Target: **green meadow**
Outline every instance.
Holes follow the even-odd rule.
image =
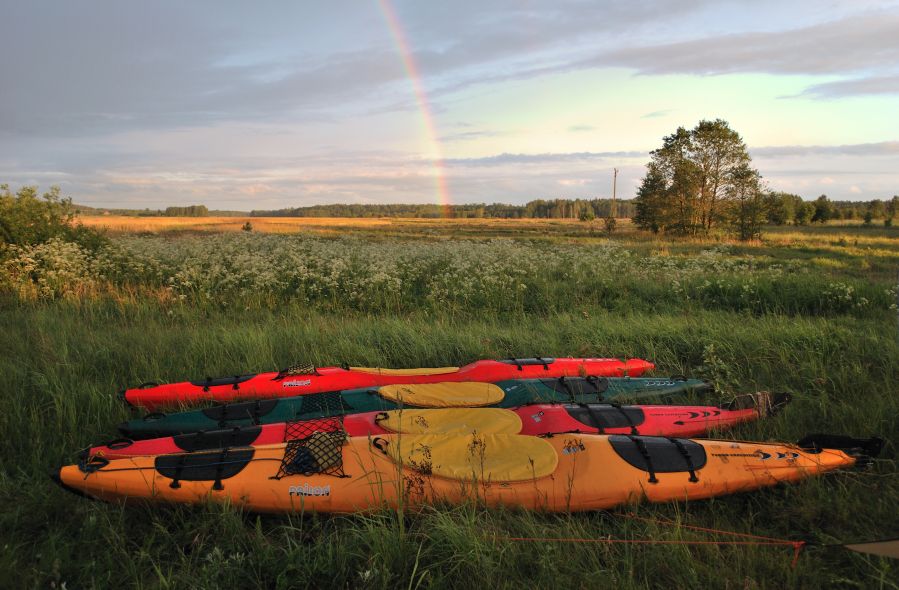
[[[899,535],[899,484],[896,441],[899,434],[899,329],[896,306],[899,229],[852,226],[768,229],[762,241],[749,244],[657,238],[628,229],[609,237],[583,223],[525,224],[520,236],[510,229],[513,224],[394,223],[384,228],[337,226],[333,231],[292,233],[149,231],[115,233],[97,252],[59,241],[19,249],[7,260],[0,285],[0,372],[6,385],[0,393],[0,570],[12,574],[0,586],[32,588],[359,588],[525,587],[530,588],[899,588],[899,562],[826,546]],[[297,362],[399,367],[442,366],[487,358],[534,356],[638,356],[657,363],[656,375],[692,374],[715,381],[721,398],[755,390],[788,391],[794,400],[779,416],[718,435],[736,439],[794,441],[812,432],[885,437],[884,453],[868,468],[709,501],[631,505],[606,513],[560,515],[485,509],[476,504],[354,516],[260,516],[219,504],[195,507],[102,504],[78,497],[55,486],[47,475],[89,444],[116,437],[115,425],[133,415],[114,394],[125,385],[278,369]],[[809,543],[792,567],[792,547],[678,543],[736,539],[687,527],[703,527]],[[587,540],[651,540],[665,543],[595,543]]]

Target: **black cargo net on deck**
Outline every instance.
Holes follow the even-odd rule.
[[[310,475],[317,474],[330,475],[338,477],[347,477],[343,469],[342,450],[347,438],[347,434],[343,429],[329,432],[317,431],[303,439],[289,441],[286,446],[285,453],[278,471],[272,479],[280,479],[293,475]]]
[[[307,363],[298,363],[281,370],[277,374],[274,380],[277,380],[288,376],[309,375],[318,375],[317,369],[313,364]]]
[[[342,416],[335,416],[308,420],[290,421],[286,423],[284,442],[306,439],[317,433],[336,432],[344,432],[345,435]]]
[[[342,394],[339,390],[334,392],[329,392],[308,394],[301,396],[302,402],[300,409],[300,413],[306,416],[325,417],[338,416],[346,413],[347,410],[351,409],[345,402]]]

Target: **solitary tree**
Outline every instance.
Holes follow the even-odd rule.
[[[730,203],[736,195],[746,192],[737,185],[745,182],[746,170],[759,174],[750,167],[751,160],[746,147],[738,133],[732,129],[726,121],[718,119],[714,121],[701,121],[692,131],[680,126],[673,134],[663,138],[663,146],[651,153],[651,161],[647,166],[647,172],[636,198],[637,214],[633,220],[639,227],[656,231],[664,230],[688,235],[707,234],[717,225],[728,220],[731,213]]]

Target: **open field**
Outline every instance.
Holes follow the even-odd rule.
[[[0,309],[0,372],[8,384],[0,395],[0,546],[0,568],[18,575],[0,586],[64,587],[455,587],[466,585],[509,587],[899,588],[896,562],[830,548],[807,548],[793,570],[789,547],[626,545],[502,540],[512,537],[689,540],[725,539],[658,522],[666,518],[685,524],[824,544],[895,536],[899,530],[897,463],[899,346],[897,338],[895,276],[899,255],[896,230],[857,227],[773,228],[756,244],[668,240],[625,229],[609,240],[583,222],[534,220],[250,219],[254,233],[238,232],[245,219],[82,218],[110,228],[111,244],[95,255],[58,242],[20,253],[6,267]],[[558,516],[466,507],[348,517],[258,517],[228,506],[191,508],[107,505],[83,500],[54,487],[45,475],[89,443],[115,436],[114,425],[130,415],[113,393],[126,384],[278,368],[297,361],[407,367],[464,363],[476,358],[534,356],[640,356],[657,362],[659,374],[696,374],[716,381],[724,393],[764,389],[793,392],[794,403],[774,419],[721,434],[726,437],[791,441],[811,432],[885,436],[885,454],[869,469],[712,501],[623,508],[613,513]],[[654,522],[626,517],[631,511]]]

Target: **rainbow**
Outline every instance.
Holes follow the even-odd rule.
[[[431,149],[437,195],[439,202],[442,207],[444,217],[451,217],[451,202],[446,174],[446,168],[436,128],[435,118],[423,84],[419,69],[394,7],[391,0],[377,0],[396,46],[413,89],[422,119],[426,141],[431,145]]]

